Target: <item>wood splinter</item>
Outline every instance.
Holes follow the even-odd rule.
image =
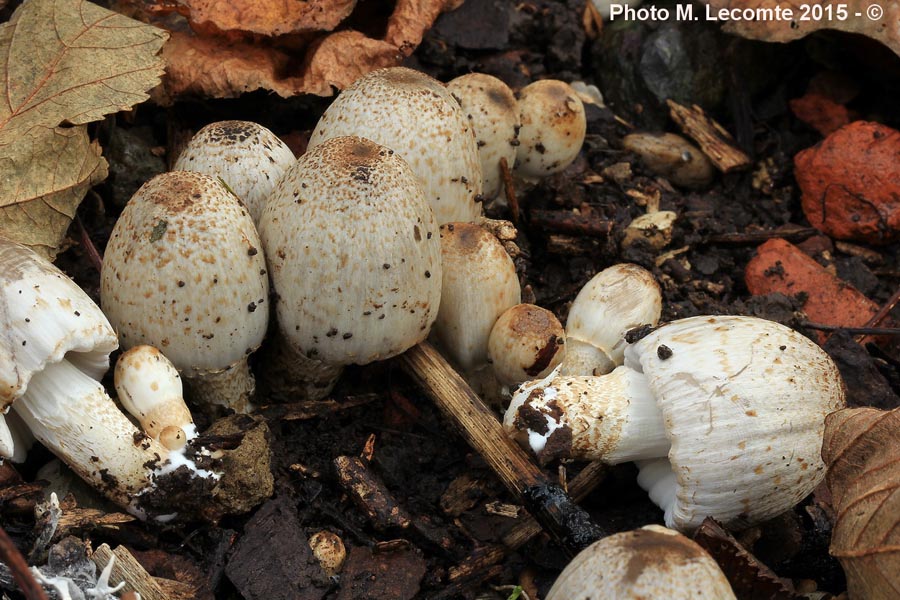
[[[681,105],[671,100],[667,100],[671,118],[677,123],[684,133],[696,141],[704,153],[722,173],[726,173],[748,167],[751,163],[750,157],[736,146],[735,142],[730,133],[714,120],[707,115],[699,106],[695,105],[689,108]]]
[[[446,360],[426,341],[409,350],[399,358],[404,368],[456,427],[471,447],[479,453],[505,486],[566,552],[573,556],[605,534],[560,486],[548,478],[530,459],[523,449],[507,436],[500,423],[490,410]]]

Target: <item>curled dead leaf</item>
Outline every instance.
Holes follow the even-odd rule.
[[[440,13],[458,7],[461,0],[371,0],[361,7],[355,0],[316,0],[288,5],[276,0],[227,2],[220,0],[184,0],[178,5],[188,21],[158,11],[142,13],[142,18],[169,29],[173,33],[163,52],[168,67],[163,86],[154,91],[154,100],[167,105],[180,95],[198,95],[208,97],[231,97],[259,89],[271,90],[284,98],[305,93],[328,97],[369,71],[398,64],[413,52]],[[352,27],[366,22],[367,32]],[[378,14],[390,15],[379,21]]]
[[[790,9],[794,18],[758,18],[754,20],[743,18],[727,21],[723,27],[724,30],[747,38],[775,42],[785,42],[801,38],[817,30],[830,29],[861,34],[880,41],[900,56],[900,3],[881,0],[848,0],[838,3],[826,0],[702,0],[715,15],[719,9]]]
[[[847,576],[849,595],[853,598],[884,599],[900,597],[900,409],[885,411],[869,408],[856,408],[837,411],[826,418],[823,458],[828,466],[827,483],[832,494],[836,517],[830,551],[841,563]]]

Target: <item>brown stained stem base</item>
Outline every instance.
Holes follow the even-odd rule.
[[[490,410],[446,360],[428,342],[422,342],[401,356],[400,361],[404,368],[456,427],[471,447],[479,453],[505,486],[553,538],[572,556],[605,534],[561,487],[552,481],[533,463],[525,452],[507,436],[499,422]]]
[[[47,596],[42,588],[34,578],[23,556],[4,529],[0,526],[0,560],[9,568],[16,583],[27,600],[47,600]]]

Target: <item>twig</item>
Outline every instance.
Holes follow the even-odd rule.
[[[529,214],[531,224],[548,232],[604,238],[609,235],[613,227],[613,221],[601,219],[593,214],[588,216],[566,211],[531,210]]]
[[[800,323],[801,326],[810,329],[829,332],[843,331],[855,336],[893,336],[900,335],[900,328],[866,327],[850,327],[821,324],[804,321]]]
[[[732,136],[718,123],[707,115],[700,106],[694,105],[690,108],[681,105],[671,100],[667,100],[671,118],[677,123],[684,133],[692,138],[697,142],[701,149],[719,170],[726,173],[749,166],[751,162],[750,157],[736,146]]]
[[[881,307],[877,313],[873,315],[865,325],[865,327],[874,327],[880,324],[900,301],[900,288],[899,288],[886,303]]]
[[[79,232],[80,240],[82,245],[85,250],[92,265],[96,269],[98,273],[101,272],[102,266],[102,258],[98,251],[94,245],[79,216],[76,213],[75,220]]]
[[[491,411],[443,357],[426,341],[403,354],[399,359],[404,368],[454,424],[472,448],[476,450],[513,495],[560,545],[568,553],[573,555],[604,535],[600,528],[592,522],[588,514],[575,503],[563,490],[540,471],[520,447],[509,438]]]
[[[706,238],[706,243],[729,244],[739,245],[744,244],[758,244],[768,240],[777,238],[792,241],[801,241],[817,233],[816,229],[809,227],[790,226],[772,230],[763,230],[729,233],[713,235]]]
[[[510,211],[513,223],[517,224],[519,216],[519,206],[512,175],[507,161],[505,157],[501,157],[499,163],[504,189],[505,195]]]
[[[48,600],[43,589],[34,578],[23,556],[4,529],[0,526],[0,560],[9,567],[12,576],[27,600]]]

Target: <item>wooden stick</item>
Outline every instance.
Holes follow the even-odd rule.
[[[47,596],[32,574],[23,556],[4,529],[0,526],[0,560],[9,568],[14,580],[27,600],[47,600]]]
[[[102,544],[91,554],[91,559],[100,571],[107,566],[112,556],[116,558],[109,580],[110,585],[116,586],[124,580],[125,584],[122,592],[137,592],[143,600],[170,600],[172,599],[124,546],[118,546],[114,551],[106,544]]]
[[[700,106],[694,105],[689,108],[681,105],[671,100],[667,100],[667,104],[670,110],[670,116],[677,123],[684,133],[695,140],[701,149],[719,170],[726,173],[749,166],[751,162],[750,157],[736,146],[732,136],[718,123],[707,115]]]
[[[477,451],[514,496],[558,543],[572,556],[604,535],[600,528],[592,522],[588,514],[575,503],[564,491],[541,472],[524,451],[507,436],[501,425],[490,410],[446,360],[428,342],[423,342],[408,351],[400,357],[401,364],[455,426],[473,449]]]

